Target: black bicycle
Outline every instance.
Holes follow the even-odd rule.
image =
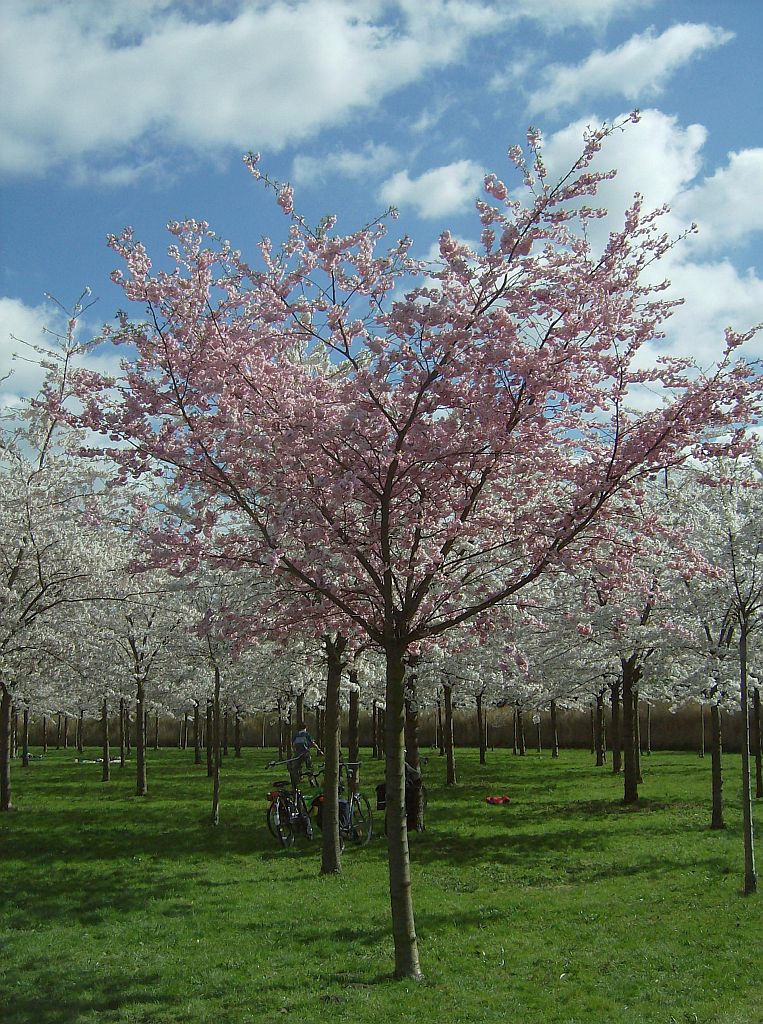
[[[356,789],[355,783],[361,762],[341,762],[340,767],[339,806],[339,823],[340,845],[343,848],[345,842],[351,842],[357,845],[367,845],[373,833],[373,820],[370,802],[366,796]],[[316,822],[319,828],[322,828],[323,791],[313,799],[312,807],[316,808]],[[341,778],[342,771],[346,776],[346,784]]]
[[[290,780],[275,780],[267,796],[269,801],[266,817],[269,830],[283,848],[289,848],[294,844],[296,835],[301,834],[308,839],[313,839],[313,830],[310,812],[314,804],[317,794],[308,794],[309,804],[298,782]],[[268,767],[272,768],[279,764],[289,765],[302,760],[301,756],[281,761],[268,762]],[[317,776],[312,771],[308,776],[310,783],[320,791]]]

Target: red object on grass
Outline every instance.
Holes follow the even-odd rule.
[[[509,795],[502,795],[500,796],[486,796],[485,800],[489,804],[494,805],[498,805],[507,804],[511,802]]]

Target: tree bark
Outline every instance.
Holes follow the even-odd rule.
[[[194,702],[194,764],[201,765],[201,746],[200,723],[200,716],[199,703],[198,700]]]
[[[107,700],[104,698],[102,705],[101,717],[102,729],[102,781],[106,782],[110,781],[110,756],[109,733],[108,711]]]
[[[385,648],[386,666],[385,765],[387,836],[390,896],[395,964],[394,973],[396,978],[407,978],[418,980],[422,977],[419,960],[413,908],[407,825],[405,809],[405,772],[404,768],[405,716],[404,699],[405,647],[388,636]]]
[[[752,730],[753,749],[755,761],[756,787],[756,798],[763,798],[763,731],[761,725],[761,710],[760,691],[758,687],[753,687],[753,707]]]
[[[339,795],[340,713],[340,684],[343,665],[342,658],[348,640],[338,635],[334,640],[326,634],[324,641],[327,659],[326,698],[322,733],[324,756],[324,776],[322,818],[322,853],[320,874],[324,875],[341,873],[341,857],[339,827]]]
[[[518,746],[518,709],[516,704],[513,709],[512,718],[513,740],[513,753],[516,757],[519,751]]]
[[[520,756],[526,756],[526,746],[524,724],[524,716],[521,708],[517,707],[516,714],[518,751]]]
[[[405,759],[413,770],[420,775],[421,767],[418,730],[419,718],[417,684],[417,676],[409,674],[405,689]],[[407,829],[420,832],[425,830],[423,799],[422,787],[420,783],[409,788],[409,795],[406,801],[406,809]],[[413,659],[409,655],[409,664]]]
[[[220,720],[220,670],[215,664],[214,671],[213,723],[212,735],[213,779],[213,790],[211,816],[211,823],[215,826],[219,824],[220,779],[222,759],[221,753]],[[227,708],[226,710],[226,725],[227,723]]]
[[[137,768],[136,789],[136,796],[147,796],[146,753],[145,744],[145,700],[144,681],[141,677],[137,679],[136,709],[136,764]]]
[[[353,766],[351,778],[352,782],[351,792],[359,792],[360,770],[359,721],[359,691],[357,687],[357,672],[353,669],[350,673],[349,705],[348,718],[348,763]]]
[[[646,705],[646,735],[645,752],[646,756],[651,756],[651,710],[652,712],[651,703],[648,701]]]
[[[622,752],[621,717],[621,704],[620,691],[621,681],[617,680],[611,686],[611,740],[612,764],[612,772],[616,774],[622,770]]]
[[[213,750],[213,744],[214,740],[213,733],[213,700],[208,697],[206,709],[206,749],[207,777],[211,779],[214,775]]]
[[[455,754],[454,748],[453,725],[452,702],[452,686],[448,683],[443,683],[444,697],[444,708],[445,712],[444,731],[446,758],[446,785],[450,786],[456,784]]]
[[[241,719],[240,710],[237,705],[235,709],[234,726],[234,756],[237,758],[241,758],[242,754],[241,745]]]
[[[124,769],[125,763],[125,702],[124,698],[120,698],[119,713],[119,733],[120,755],[120,767]]]
[[[596,713],[593,704],[590,709],[590,728],[591,742],[590,753],[593,755],[597,753],[597,736]],[[601,763],[597,759],[597,764]]]
[[[297,693],[296,702],[296,711],[297,727],[300,728],[305,721],[304,700],[304,692]]]
[[[154,725],[154,749],[157,750],[159,749],[159,716],[158,712],[155,712]],[[185,714],[184,719],[185,721]]]
[[[12,811],[11,788],[11,750],[12,708],[13,702],[10,689],[4,682],[0,682],[0,811]]]
[[[740,672],[740,702],[743,719],[742,762],[742,800],[744,856],[744,894],[749,895],[757,891],[757,879],[754,854],[754,830],[752,814],[752,802],[750,768],[750,724],[748,686],[748,653],[747,644],[749,624],[746,615],[742,614],[740,618],[739,650]]]
[[[62,716],[60,711],[57,716],[56,735],[56,749],[60,749],[61,732],[62,720]]]
[[[640,711],[639,691],[634,687],[633,696],[633,715],[634,737],[634,754],[636,778],[639,785],[643,783],[640,764],[641,750]]]
[[[604,709],[604,697],[602,693],[598,693],[596,700],[595,739],[596,767],[602,767],[605,763],[604,736],[604,724],[605,720]]]
[[[372,757],[376,760],[379,756],[378,730],[379,726],[378,717],[378,707],[377,702],[374,698],[372,706]]]
[[[712,791],[712,806],[711,829],[718,830],[725,828],[723,808],[722,748],[722,735],[721,708],[714,701],[711,705],[711,769]]]
[[[223,723],[223,747],[222,752],[224,756],[228,756],[228,746],[229,724],[229,708],[226,706],[224,710]]]
[[[48,751],[48,720],[46,715],[42,715],[42,744],[43,754],[46,754]]]
[[[64,716],[63,731],[63,743],[64,749],[68,749],[69,741],[69,721],[68,716],[65,712]]]
[[[438,743],[439,751],[439,756],[445,756],[445,742],[443,726],[442,707],[442,702],[438,696],[437,703],[437,718],[439,739]]]
[[[285,754],[284,731],[284,726],[282,712],[282,707],[280,699],[277,699],[277,706],[278,728],[278,759],[283,761]],[[316,733],[319,731],[316,727]]]
[[[551,754],[552,758],[557,759],[559,755],[558,726],[557,706],[556,701],[552,698],[550,705],[550,712],[552,739],[552,749]]]
[[[29,708],[25,705],[23,712],[22,739],[22,767],[28,768],[29,766],[29,716]]]
[[[480,765],[486,765],[486,755],[485,728],[483,714],[483,692],[480,692],[475,695],[476,711],[477,728],[479,740],[479,761]]]
[[[627,660],[621,659],[622,674],[621,679],[621,701],[622,717],[621,740],[624,765],[624,790],[623,803],[628,804],[634,804],[638,802],[638,779],[635,752],[634,705],[634,690],[637,682],[638,670],[634,664],[634,656]]]
[[[80,709],[76,733],[77,745],[77,749],[80,754],[84,752],[84,710]]]
[[[18,711],[14,703],[12,718],[11,750],[11,757],[15,759],[18,754]]]
[[[700,758],[704,758],[705,754],[705,709],[704,702],[700,702],[700,745],[698,755]]]

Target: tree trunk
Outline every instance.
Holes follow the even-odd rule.
[[[621,682],[622,708],[621,739],[624,766],[624,790],[623,803],[628,804],[634,804],[638,802],[638,780],[635,753],[634,704],[634,692],[638,670],[634,668],[634,657],[628,660],[621,659],[622,673]]]
[[[646,708],[646,737],[645,752],[646,756],[651,756],[651,703],[647,701]]]
[[[29,708],[25,706],[23,712],[22,741],[22,767],[29,767]]]
[[[722,746],[721,710],[718,704],[714,702],[711,705],[711,765],[712,787],[712,808],[711,829],[719,830],[725,828],[725,824],[723,811]]]
[[[590,727],[591,743],[590,752],[592,755],[597,753],[597,734],[596,713],[593,704],[590,709]],[[601,763],[597,759],[597,764]]]
[[[42,742],[43,754],[46,754],[48,751],[48,720],[46,715],[43,715],[42,720]]]
[[[753,749],[755,759],[756,789],[756,798],[763,798],[763,731],[761,725],[761,710],[760,691],[758,687],[753,687],[753,712],[752,727]]]
[[[222,759],[221,753],[220,720],[220,670],[215,664],[214,673],[213,724],[212,752],[213,760],[213,790],[211,816],[211,823],[215,826],[219,824],[219,813],[220,779]],[[226,726],[227,724],[227,708],[226,710]]]
[[[612,762],[612,771],[615,775],[622,770],[622,748],[623,744],[621,732],[621,708],[620,689],[621,683],[619,679],[611,685],[611,740]]]
[[[63,731],[63,743],[64,749],[68,749],[69,741],[69,721],[68,716],[65,712],[64,716]]]
[[[106,782],[110,781],[110,756],[109,733],[108,711],[107,700],[104,698],[102,705],[101,717],[102,729],[102,781]]]
[[[263,710],[262,717],[261,742],[261,749],[265,750],[266,742],[266,733],[267,713]]]
[[[80,754],[82,754],[84,750],[84,710],[80,709],[76,735],[77,741],[77,749]]]
[[[379,736],[380,756],[385,757],[386,755],[386,708],[379,708]]]
[[[18,754],[18,711],[14,704],[12,718],[11,752],[11,757],[16,758]]]
[[[357,673],[354,669],[350,674],[350,680],[348,722],[348,761],[352,768],[352,792],[358,792],[359,788],[360,772],[359,717],[359,691],[357,687]]]
[[[640,713],[639,691],[634,687],[633,696],[633,714],[634,736],[634,753],[636,777],[639,785],[643,783],[640,764],[641,748]]]
[[[56,749],[60,749],[61,732],[62,720],[62,716],[60,711],[57,716],[56,735]]]
[[[126,752],[129,757],[132,749],[131,732],[131,723],[129,709],[125,703],[124,718],[124,726],[125,736]]]
[[[550,705],[550,712],[552,739],[552,747],[551,756],[555,759],[559,757],[558,724],[557,708],[556,701],[552,698]]]
[[[376,760],[379,756],[379,751],[378,732],[379,728],[378,715],[378,708],[377,701],[374,699],[372,707],[372,757]]]
[[[157,750],[159,749],[159,716],[158,712],[155,712],[154,727],[154,749]],[[184,714],[184,721],[186,720]]]
[[[235,709],[234,726],[234,756],[237,758],[241,758],[242,754],[241,745],[241,719],[240,710],[237,705]]]
[[[119,733],[120,755],[120,767],[124,769],[125,763],[125,702],[124,698],[120,698],[119,719]]]
[[[744,856],[744,895],[750,895],[757,890],[757,879],[754,855],[754,830],[752,814],[752,803],[750,765],[750,723],[748,689],[748,658],[747,641],[749,625],[747,617],[743,613],[740,623],[739,648],[740,670],[740,702],[743,719],[742,760],[742,800]]]
[[[524,719],[522,709],[517,707],[516,715],[517,727],[517,737],[519,756],[526,756],[526,748],[524,724]]]
[[[513,754],[518,756],[518,710],[516,706],[514,706],[512,716],[513,742]]]
[[[405,759],[413,770],[420,775],[421,767],[418,732],[419,714],[418,708],[417,677],[409,674],[405,689]],[[420,832],[425,829],[422,787],[420,783],[409,787],[409,793],[406,803],[406,809],[407,829]],[[409,663],[413,660],[409,655]]]
[[[479,740],[479,761],[480,765],[486,765],[486,754],[485,729],[483,715],[483,693],[480,692],[475,695],[477,728]]]
[[[201,765],[201,745],[200,722],[200,717],[199,702],[195,700],[194,707],[194,764]]]
[[[305,723],[304,698],[304,692],[297,693],[296,702],[296,710],[297,728],[301,728],[303,723]]]
[[[445,756],[445,742],[443,726],[442,707],[442,702],[438,696],[437,703],[437,716],[439,739],[439,756]]]
[[[540,716],[538,716],[538,720],[536,724],[537,730],[537,750],[540,755],[542,752],[542,744],[541,727],[541,723]]]
[[[147,796],[146,757],[145,740],[145,701],[144,680],[139,678],[137,682],[136,717],[136,764],[137,768],[136,789],[136,796]]]
[[[277,702],[278,732],[278,759],[283,760],[285,755],[284,732],[284,726],[282,714],[282,707],[280,699]],[[316,727],[316,734],[318,731]]]
[[[394,977],[420,980],[421,974],[414,920],[405,800],[405,750],[404,667],[405,647],[388,637],[385,653],[386,659],[385,768],[388,861],[389,869],[390,899],[395,956]]]
[[[448,683],[443,684],[445,717],[444,725],[446,760],[446,785],[450,786],[456,784],[455,756],[453,730],[452,699],[452,686]]]
[[[324,776],[322,816],[322,853],[320,874],[324,875],[341,873],[341,857],[339,827],[339,795],[340,713],[340,684],[343,665],[342,658],[348,640],[338,635],[334,640],[326,634],[324,641],[327,658],[326,694],[321,746],[324,751]]]
[[[229,724],[229,709],[226,705],[224,712],[223,721],[223,747],[222,752],[224,756],[228,756],[228,746]]]
[[[705,754],[705,707],[703,702],[700,703],[700,745],[698,754],[700,758],[704,758]]]
[[[12,720],[12,707],[13,703],[10,689],[4,682],[0,682],[0,811],[12,811],[11,788],[11,742]]]
[[[605,763],[604,738],[604,723],[605,719],[604,710],[604,699],[603,694],[597,694],[596,705],[595,728],[595,742],[596,766],[601,768]]]
[[[213,752],[213,701],[208,697],[206,709],[206,749],[207,777],[210,778],[214,776]]]

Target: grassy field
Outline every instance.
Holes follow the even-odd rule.
[[[709,831],[709,759],[661,752],[644,761],[643,806],[633,811],[620,806],[621,780],[594,766],[588,752],[563,752],[560,760],[495,750],[481,770],[474,751],[458,751],[459,786],[445,788],[443,760],[434,755],[425,769],[429,800],[427,833],[411,836],[415,904],[425,982],[416,984],[393,982],[384,839],[346,852],[342,876],[319,878],[319,849],[303,839],[293,851],[279,851],[265,827],[265,794],[274,776],[260,750],[225,758],[220,826],[207,825],[211,783],[187,751],[150,751],[148,798],[133,797],[133,766],[114,770],[111,784],[100,783],[100,765],[76,764],[73,750],[53,752],[24,770],[14,764],[14,810],[0,819],[0,1021],[10,1024],[309,1022],[365,1022],[568,1024],[760,1024],[763,1020],[763,906],[761,895],[743,898],[739,757],[725,758],[728,829],[721,833]],[[383,769],[367,756],[363,779],[370,794]],[[509,792],[509,806],[488,807],[483,796]],[[763,830],[760,800],[755,810],[759,832]]]

